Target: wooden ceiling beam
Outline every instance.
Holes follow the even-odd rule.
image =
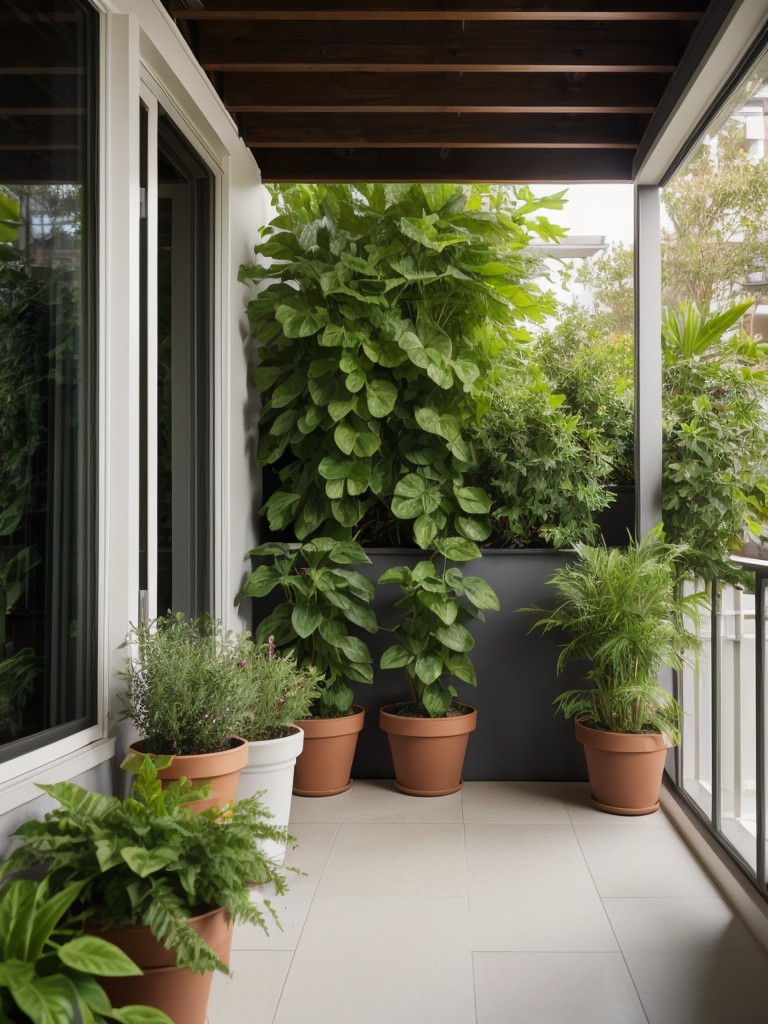
[[[669,79],[667,74],[606,74],[592,77],[584,74],[549,73],[527,77],[497,73],[463,75],[452,73],[419,74],[397,73],[386,75],[350,72],[324,76],[321,84],[312,73],[241,73],[221,75],[217,85],[226,105],[232,113],[298,113],[302,112],[421,113],[451,112],[458,113],[615,113],[646,114],[654,111]]]
[[[185,7],[183,0],[172,0],[168,8],[177,21],[254,20],[320,21],[324,20],[375,21],[438,21],[451,20],[474,21],[625,21],[629,20],[676,21],[699,21],[707,0],[678,0],[673,11],[662,0],[613,0],[609,9],[600,9],[601,5],[580,0],[561,0],[556,4],[545,4],[535,0],[513,3],[508,0],[482,0],[474,5],[464,0],[397,0],[369,4],[355,0],[286,0],[280,3],[273,0],[203,0],[205,6],[200,9]]]
[[[475,150],[404,149],[388,151],[359,149],[337,150],[306,150],[265,148],[254,151],[264,183],[363,182],[486,182],[511,183],[550,182],[578,183],[631,181],[632,150],[596,151],[519,150],[497,149]]]
[[[274,115],[246,115],[241,118],[240,129],[246,145],[255,149],[263,147],[326,148],[360,147],[415,148],[435,146],[441,148],[522,148],[526,147],[636,149],[647,119],[623,116],[501,115],[474,115],[434,114],[426,121],[419,115],[379,115],[375,120],[366,115],[304,115],[293,117]]]
[[[431,26],[428,32],[405,31],[396,22],[375,25],[345,22],[326,22],[319,25],[296,22],[212,22],[200,34],[197,57],[206,71],[329,71],[374,70],[378,72],[420,70],[424,72],[459,71],[671,72],[681,56],[685,44],[673,25],[629,21],[599,32],[589,23],[497,24],[447,22]]]

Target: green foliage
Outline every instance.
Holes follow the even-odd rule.
[[[242,716],[236,727],[236,734],[250,741],[273,739],[290,734],[295,721],[309,716],[321,693],[320,682],[311,670],[298,668],[294,654],[277,655],[274,646],[274,636],[268,636],[268,645],[254,646],[241,666],[244,671],[240,681]]]
[[[72,911],[101,925],[147,925],[161,945],[176,951],[178,964],[197,972],[227,969],[188,923],[188,917],[218,907],[225,907],[231,919],[266,927],[264,913],[248,896],[247,884],[273,882],[278,894],[285,892],[285,880],[259,850],[258,839],[286,840],[285,830],[266,823],[266,811],[255,797],[195,814],[186,804],[209,794],[209,786],[194,787],[185,779],[163,788],[151,758],[134,756],[122,766],[136,772],[132,795],[124,800],[92,792],[70,782],[39,786],[60,805],[41,820],[26,821],[14,834],[19,844],[0,868],[0,879],[20,869],[45,866],[51,890],[57,892],[76,884],[80,886]],[[278,921],[268,899],[261,904]]]
[[[273,531],[291,530],[300,541],[320,533],[336,537],[390,535],[430,549],[437,537],[452,535],[480,541],[490,536],[490,496],[470,479],[478,460],[467,434],[480,413],[478,385],[503,350],[528,339],[526,322],[540,322],[553,307],[551,298],[530,281],[536,263],[523,251],[533,237],[557,238],[563,233],[536,214],[541,208],[559,208],[562,197],[538,200],[525,187],[340,185],[286,187],[277,196],[278,214],[255,249],[257,264],[241,267],[240,280],[257,282],[262,289],[248,307],[251,328],[261,345],[254,381],[262,397],[258,465],[275,467],[279,483],[262,508]]]
[[[607,447],[612,467],[610,482],[614,484],[628,484],[634,482],[634,374],[632,328],[626,333],[617,333],[611,329],[607,319],[576,307],[570,307],[557,326],[537,338],[534,360],[549,381],[554,392],[565,395],[565,410],[579,414],[583,422],[598,433]]]
[[[557,604],[533,625],[546,633],[556,629],[566,635],[558,660],[558,673],[570,659],[585,660],[591,665],[586,676],[592,687],[567,691],[555,698],[556,707],[568,717],[579,716],[590,726],[612,732],[662,732],[674,743],[680,742],[681,709],[672,696],[658,683],[659,673],[663,666],[681,670],[690,652],[697,650],[700,641],[689,625],[699,622],[699,610],[706,597],[705,593],[685,594],[678,584],[683,567],[679,562],[680,548],[666,543],[659,527],[638,541],[631,541],[625,549],[577,545],[577,560],[557,570],[549,581],[557,591]]]
[[[401,566],[387,570],[378,580],[380,585],[397,584],[404,594],[396,603],[401,612],[400,621],[394,630],[396,642],[382,654],[381,669],[402,669],[407,678],[411,699],[417,714],[432,717],[445,716],[458,691],[449,680],[454,678],[476,686],[476,674],[468,652],[474,647],[474,639],[466,624],[473,619],[484,619],[483,610],[499,610],[498,598],[488,583],[480,577],[464,576],[461,569],[443,558],[441,569],[436,564],[436,556],[417,563],[415,567]],[[472,543],[465,542],[468,550],[462,551],[452,544],[449,549],[453,559],[468,559],[479,555],[479,550],[472,551]]]
[[[607,506],[611,499],[605,485],[612,470],[608,447],[597,428],[591,427],[583,416],[564,407],[565,395],[554,393],[551,384],[537,366],[529,363],[516,366],[504,365],[487,383],[489,407],[477,429],[477,441],[481,454],[481,475],[494,499],[492,510],[496,526],[496,535],[503,546],[523,547],[542,543],[559,548],[595,539],[598,529],[593,513]]]
[[[317,537],[302,545],[268,543],[251,550],[251,557],[272,557],[272,564],[261,564],[250,574],[236,600],[265,597],[279,587],[284,598],[256,628],[256,640],[262,643],[272,634],[278,647],[294,656],[300,669],[315,672],[321,681],[318,711],[323,718],[348,713],[353,701],[352,683],[373,683],[372,657],[367,646],[350,628],[374,633],[378,627],[372,608],[374,589],[372,582],[357,570],[347,567],[371,563],[370,559],[356,541]]]
[[[49,879],[41,881],[14,880],[0,887],[0,1019],[5,1022],[31,1021],[38,1024],[118,1021],[122,1024],[173,1024],[162,1011],[146,1006],[126,1006],[119,1009],[114,1008],[97,978],[138,975],[142,972],[119,948],[99,937],[84,934],[69,918],[70,908],[80,895],[84,883],[73,883],[56,892],[51,891]]]
[[[768,424],[768,375],[766,371],[768,347],[739,332],[723,337],[723,333],[734,327],[751,303],[743,303],[720,313],[707,315],[688,303],[667,315],[663,325],[664,377],[664,458],[663,517],[669,541],[686,545],[685,559],[692,573],[706,580],[736,581],[738,573],[729,556],[743,545],[745,528],[758,536],[768,521],[768,452],[765,441]]]
[[[197,754],[227,750],[238,726],[249,712],[248,693],[253,684],[255,648],[247,632],[236,635],[205,614],[190,622],[182,613],[171,613],[152,622],[131,627],[123,646],[131,646],[131,652],[122,675],[127,679],[127,689],[121,696],[124,717],[133,722],[153,754]]]

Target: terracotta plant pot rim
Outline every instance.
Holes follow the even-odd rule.
[[[397,707],[410,702],[397,702],[381,707],[379,714],[379,724],[383,731],[398,735],[429,735],[444,736],[459,735],[475,731],[477,724],[477,710],[469,705],[462,705],[469,708],[469,713],[448,717],[429,718],[406,716],[393,713],[388,709]]]
[[[365,712],[361,706],[353,705],[354,710],[352,714],[348,715],[330,718],[314,718],[297,720],[295,724],[303,730],[306,737],[318,738],[328,735],[345,735],[360,732],[363,728]]]
[[[196,767],[194,773],[196,777],[211,778],[241,770],[248,763],[248,742],[241,737],[233,737],[235,744],[226,750],[201,754],[173,755],[173,760],[167,768],[162,769],[159,774],[162,779],[179,779],[183,777],[190,777],[190,764],[194,763]],[[152,755],[156,752],[146,749],[148,740],[139,740],[131,744],[129,749],[137,753]]]
[[[670,749],[673,745],[665,735],[660,733],[627,733],[611,732],[590,727],[584,724],[577,718],[575,722],[575,734],[577,741],[595,748],[608,751],[623,751],[630,750],[638,752],[648,752],[666,749]]]

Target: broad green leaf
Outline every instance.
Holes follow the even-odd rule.
[[[362,458],[368,458],[374,455],[381,447],[381,441],[377,434],[368,431],[363,433],[359,433],[354,442],[353,449],[354,454]]]
[[[455,622],[459,611],[459,607],[455,600],[448,599],[434,600],[429,603],[430,610],[446,625],[450,625]]]
[[[71,1024],[75,1020],[73,1011],[77,1003],[77,993],[70,980],[63,975],[59,974],[36,979],[28,985],[14,991],[14,998],[18,1006],[26,1016],[37,1024]]]
[[[481,551],[474,542],[465,538],[453,537],[438,540],[435,544],[436,549],[447,558],[454,561],[467,561],[481,557]]]
[[[177,852],[170,848],[160,846],[149,849],[141,847],[122,847],[120,852],[123,859],[133,872],[143,878],[166,868],[175,862],[178,856]]]
[[[4,962],[0,962],[0,988],[15,988],[20,987],[31,982],[35,974],[35,968],[33,964],[16,958],[9,958]]]
[[[459,623],[455,622],[451,625],[438,627],[433,633],[440,643],[452,650],[461,653],[471,650],[474,645],[474,640],[468,630]]]
[[[312,634],[319,626],[322,619],[322,612],[318,607],[310,605],[306,606],[298,605],[293,608],[291,616],[291,622],[294,629],[300,637],[306,638]]]
[[[366,383],[366,397],[368,409],[371,415],[377,418],[381,418],[387,416],[391,413],[397,399],[397,387],[390,381],[376,379]]]
[[[330,416],[336,422],[342,420],[355,407],[355,398],[341,400],[335,399],[329,402],[327,408]]]
[[[162,1011],[153,1007],[142,1005],[125,1005],[125,1006],[111,1009],[111,1016],[121,1024],[173,1024],[172,1020]]]
[[[493,589],[487,581],[479,577],[464,577],[462,583],[462,588],[465,594],[475,607],[482,609],[493,610],[499,610],[500,606],[499,599]]]
[[[378,577],[377,584],[383,585],[393,583],[403,586],[409,582],[411,578],[411,570],[406,566],[397,566],[386,570]]]
[[[435,682],[441,676],[443,669],[443,665],[442,661],[439,657],[427,654],[418,656],[415,663],[414,672],[421,682],[428,686]]]
[[[397,643],[383,652],[380,662],[380,668],[385,669],[403,668],[411,663],[412,655],[401,645]]]
[[[62,945],[59,950],[59,956],[62,962],[73,969],[92,975],[116,977],[139,975],[143,972],[123,951],[113,944],[96,936],[85,935],[77,937]]]
[[[282,326],[285,335],[289,338],[303,338],[315,334],[327,324],[328,314],[326,310],[321,307],[310,308],[303,304],[299,299],[292,304],[279,305],[275,311],[275,317]]]
[[[488,494],[481,488],[477,487],[458,486],[454,488],[454,494],[460,506],[465,513],[472,514],[486,514],[490,511],[491,505],[491,500]]]
[[[345,380],[345,385],[348,391],[355,394],[361,391],[366,384],[366,376],[364,370],[357,368],[346,375]]]
[[[366,663],[371,661],[371,657],[370,652],[364,642],[358,638],[348,635],[340,640],[338,645],[347,657],[352,661],[358,663]]]
[[[432,546],[438,534],[438,523],[434,517],[426,514],[420,514],[416,519],[413,525],[413,531],[414,539],[419,547],[423,550],[429,550]],[[410,517],[400,516],[403,518],[412,518]]]
[[[337,446],[344,454],[348,456],[352,454],[357,440],[359,436],[359,431],[349,424],[346,420],[342,420],[337,425],[334,431],[334,440]]]
[[[492,532],[492,528],[489,522],[484,519],[476,519],[467,517],[457,516],[454,520],[456,530],[459,535],[477,543],[481,543],[488,539]]]
[[[327,456],[318,464],[318,471],[323,478],[329,480],[348,479],[354,465],[354,461],[347,459],[342,459],[331,456]]]
[[[262,565],[257,567],[248,577],[238,597],[238,601],[252,597],[263,597],[270,593],[279,583],[281,576],[278,570],[271,566]]]

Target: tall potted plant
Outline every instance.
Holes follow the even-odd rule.
[[[351,566],[366,564],[371,560],[355,541],[320,537],[301,545],[267,543],[252,550],[254,558],[271,557],[271,564],[259,564],[249,576],[236,600],[266,597],[279,588],[283,598],[256,627],[255,636],[259,643],[274,635],[278,649],[294,656],[299,669],[313,672],[320,681],[319,695],[312,709],[312,715],[299,721],[305,735],[304,748],[296,763],[294,792],[303,796],[325,796],[344,792],[351,784],[350,773],[358,736],[363,724],[364,710],[354,704],[351,683],[371,684],[373,680],[372,656],[366,644],[355,632],[360,629],[373,633],[378,627],[371,605],[375,591],[372,582]]]
[[[240,921],[266,927],[265,912],[277,920],[268,902],[250,903],[247,884],[273,882],[278,893],[285,892],[285,882],[252,839],[284,840],[285,832],[265,822],[263,806],[254,797],[228,806],[225,811],[213,806],[195,814],[186,804],[202,794],[185,779],[163,787],[157,769],[170,759],[132,756],[123,766],[136,771],[132,795],[124,800],[90,791],[70,782],[39,787],[60,805],[42,818],[24,823],[14,835],[19,844],[0,868],[0,879],[25,868],[45,868],[51,890],[59,892],[74,884],[80,887],[71,909],[88,922],[87,930],[118,945],[143,971],[143,976],[105,980],[105,987],[114,1005],[145,1003],[165,1011],[176,1024],[204,1024],[213,970],[226,971],[233,923]]]
[[[183,613],[170,613],[151,622],[131,627],[123,646],[131,648],[123,674],[128,686],[122,695],[123,717],[134,724],[141,737],[131,747],[141,754],[173,756],[161,773],[164,779],[185,778],[211,784],[211,794],[200,807],[227,803],[235,798],[240,771],[248,761],[248,745],[236,732],[244,711],[243,682],[247,674],[247,661],[243,652],[248,636],[237,636],[206,614],[190,621]]]
[[[387,733],[394,764],[397,789],[407,794],[422,796],[442,796],[458,790],[462,784],[462,769],[469,735],[477,723],[477,710],[458,701],[453,679],[476,685],[476,675],[469,653],[475,643],[466,623],[483,615],[483,610],[499,610],[498,597],[484,579],[464,575],[457,565],[448,565],[447,556],[457,559],[474,557],[474,545],[458,538],[440,543],[438,553],[411,568],[406,565],[389,569],[378,579],[380,585],[398,584],[403,594],[396,604],[401,616],[394,630],[396,641],[382,654],[381,668],[403,670],[411,699],[380,709],[380,727]]]
[[[238,798],[257,796],[270,813],[273,824],[285,828],[289,824],[295,764],[304,747],[304,730],[295,722],[309,716],[321,692],[318,679],[311,669],[298,669],[294,654],[277,655],[274,636],[270,634],[266,645],[259,646],[247,641],[242,642],[242,661],[243,673],[241,684],[243,711],[236,730],[248,743],[248,763],[241,771],[238,789]],[[286,842],[267,839],[261,842],[262,849],[273,864],[282,864],[286,850]]]
[[[700,643],[695,631],[704,593],[685,594],[679,584],[681,549],[664,542],[660,526],[622,549],[577,544],[577,559],[555,571],[550,581],[558,596],[557,604],[533,625],[545,632],[558,631],[566,636],[558,660],[558,672],[571,658],[587,662],[586,678],[590,685],[561,693],[555,700],[556,708],[568,717],[575,717],[576,738],[584,745],[594,807],[610,813],[628,815],[648,814],[658,809],[658,797],[667,749],[679,743],[682,711],[676,699],[658,681],[662,666],[680,670]]]

